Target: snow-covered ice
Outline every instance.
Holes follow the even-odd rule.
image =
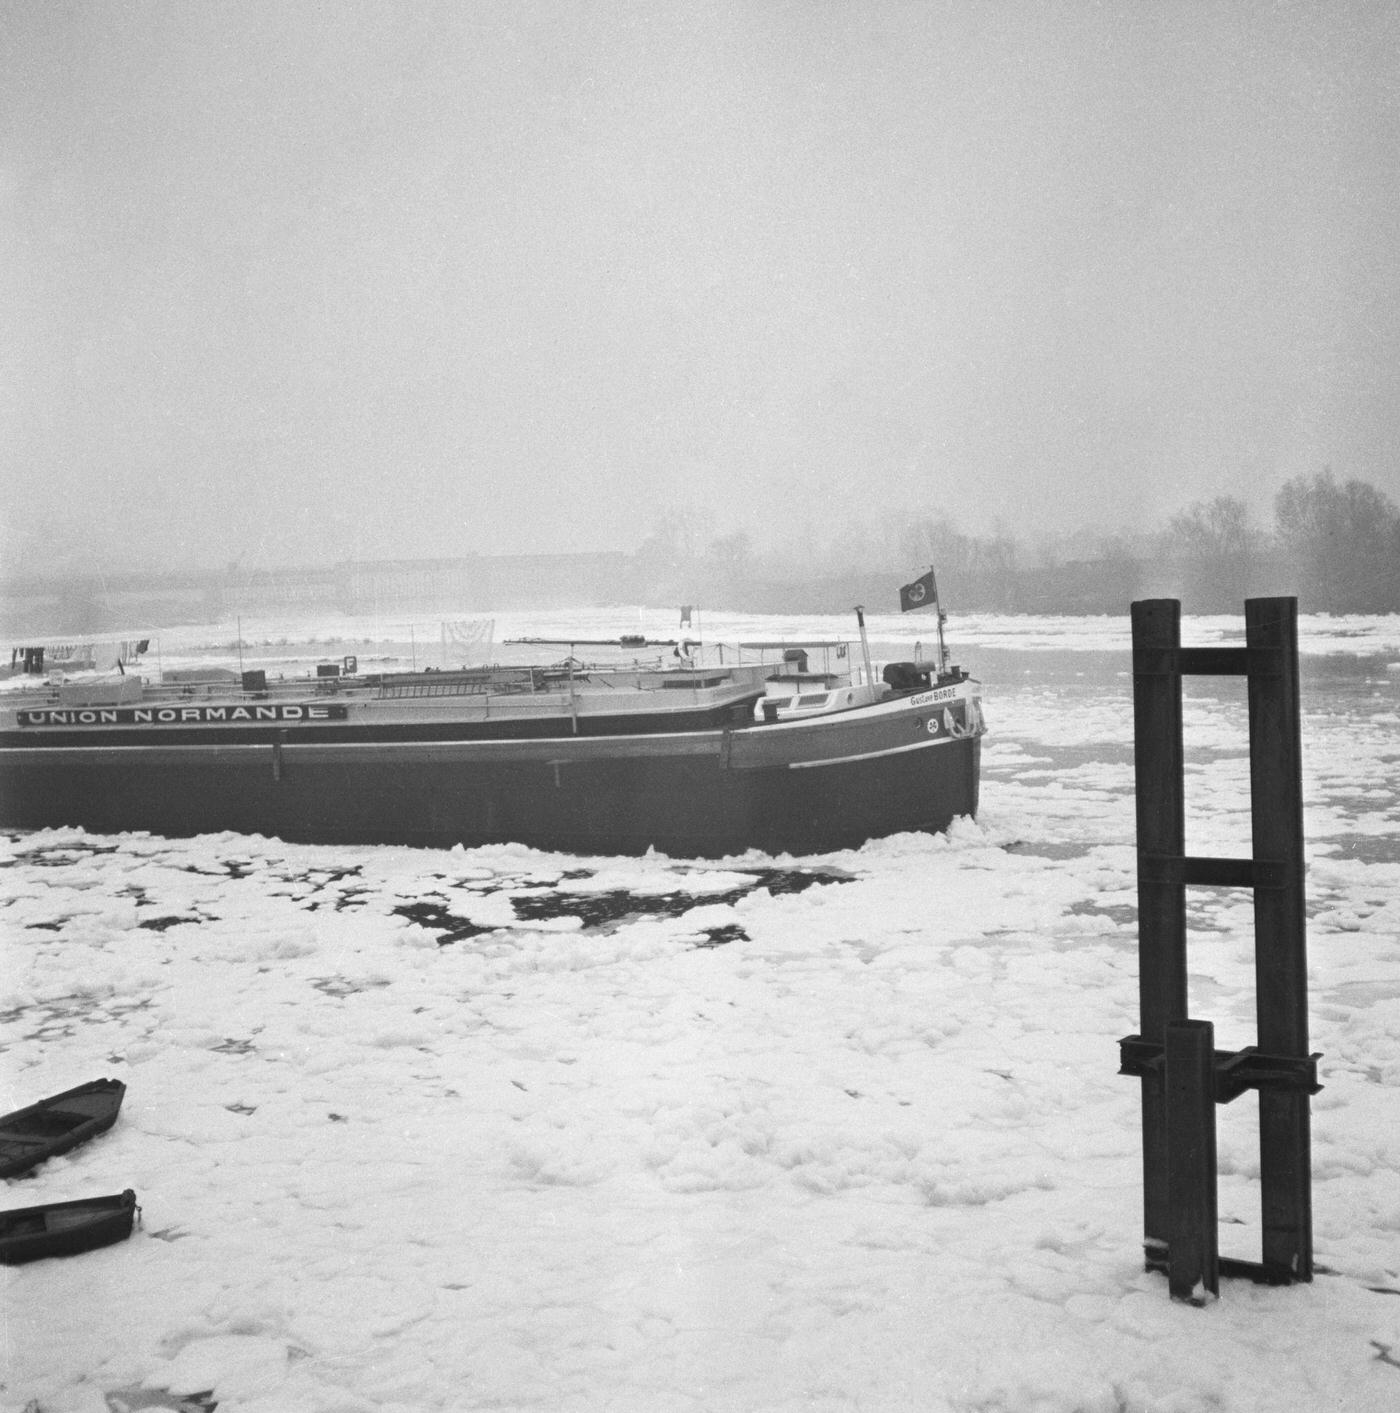
[[[1389,619],[1303,621],[1313,1048],[1324,1052],[1313,1118],[1316,1281],[1276,1290],[1231,1280],[1205,1309],[1173,1304],[1162,1278],[1142,1271],[1138,1084],[1117,1074],[1117,1039],[1138,1029],[1130,687],[1126,620],[981,619],[952,625],[963,662],[989,656],[982,816],[937,838],[909,834],[815,859],[747,856],[718,863],[548,855],[512,847],[445,851],[299,846],[230,834],[183,841],[51,831],[0,840],[0,1100],[6,1110],[103,1074],[130,1087],[112,1132],[4,1187],[7,1207],[135,1187],[143,1226],[126,1244],[5,1271],[3,1413],[201,1406],[241,1413],[409,1413],[418,1410],[957,1413],[1367,1413],[1400,1407],[1400,900],[1400,621]],[[1188,698],[1191,849],[1226,854],[1249,845],[1243,711],[1235,685],[1208,678]],[[1192,890],[1191,997],[1225,1047],[1253,1043],[1252,910],[1243,891]],[[1257,1258],[1260,1197],[1252,1099],[1218,1110],[1223,1254]],[[706,636],[830,636],[846,629],[832,620],[706,622]],[[1188,642],[1227,641],[1236,621],[1187,622]],[[915,622],[879,618],[871,633],[903,644]],[[514,631],[551,632],[540,614]]]

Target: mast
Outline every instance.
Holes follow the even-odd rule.
[[[857,605],[854,610],[857,617],[867,686],[873,687],[874,682],[863,610],[863,606]]]
[[[944,634],[944,625],[946,621],[946,615],[942,607],[938,591],[935,566],[930,565],[930,573],[932,578],[934,602],[936,613],[939,656],[939,676],[946,675],[948,667],[948,656]]]

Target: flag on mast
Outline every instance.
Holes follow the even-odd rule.
[[[900,589],[900,611],[905,612],[937,605],[937,590],[934,570],[930,569],[927,573]]]

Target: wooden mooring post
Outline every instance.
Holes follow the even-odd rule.
[[[1145,1256],[1147,1269],[1166,1272],[1172,1297],[1198,1301],[1217,1294],[1220,1274],[1279,1284],[1312,1280],[1310,1096],[1318,1091],[1315,1055],[1308,1052],[1303,835],[1296,599],[1274,598],[1245,601],[1245,647],[1182,648],[1179,604],[1171,599],[1132,604],[1139,935],[1140,1033],[1120,1040],[1120,1072],[1141,1078]],[[1186,856],[1181,682],[1183,675],[1244,675],[1248,682],[1253,857],[1245,859]],[[1234,1052],[1214,1050],[1212,1025],[1188,1017],[1186,886],[1248,887],[1254,891],[1257,1044]],[[1219,1257],[1214,1107],[1252,1088],[1258,1091],[1263,1254],[1259,1262]]]

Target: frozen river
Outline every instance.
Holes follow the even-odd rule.
[[[448,1410],[1060,1413],[1381,1413],[1400,1402],[1400,619],[1302,620],[1311,1015],[1324,1089],[1314,1100],[1315,1283],[1274,1290],[1231,1281],[1205,1310],[1171,1304],[1162,1278],[1142,1272],[1138,1084],[1117,1074],[1117,1039],[1138,1029],[1130,686],[1127,619],[975,618],[949,625],[954,656],[986,684],[982,815],[940,839],[908,834],[824,857],[687,862],[546,855],[509,847],[450,852],[298,846],[225,834],[181,841],[50,832],[0,839],[0,1094],[5,1110],[102,1074],[130,1087],[113,1132],[5,1187],[6,1207],[135,1187],[144,1224],[127,1244],[6,1271],[3,1413],[194,1407],[264,1413]],[[1248,779],[1242,685],[1204,678],[1187,693],[1189,851],[1248,853]],[[1239,890],[1192,890],[1191,1005],[1229,1049],[1254,1042],[1251,899]],[[431,651],[437,629],[422,625],[241,623],[245,655],[270,661],[355,652],[366,667]],[[1219,1109],[1222,1253],[1256,1258],[1260,1201],[1252,1099]],[[676,637],[674,614],[499,619],[495,637],[644,631]],[[844,621],[714,618],[701,625],[708,640],[844,635]],[[165,665],[229,652],[228,625],[164,634]],[[871,617],[876,657],[904,656],[928,620]],[[1186,621],[1187,643],[1232,641],[1241,624]]]

